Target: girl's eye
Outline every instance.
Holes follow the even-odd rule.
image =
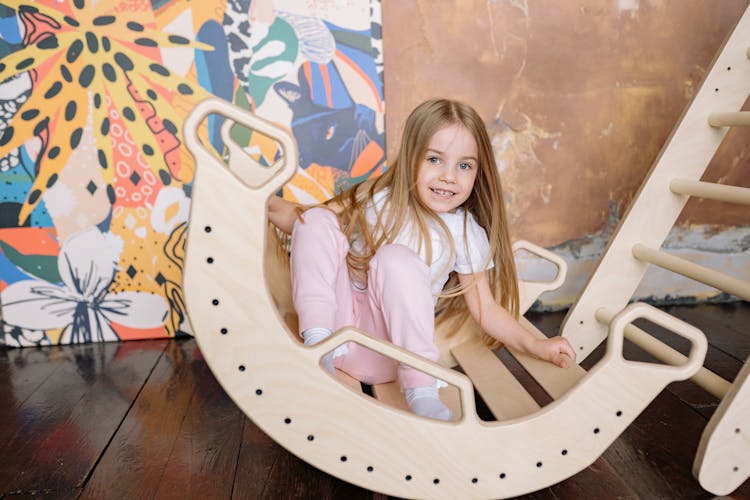
[[[472,168],[472,164],[468,163],[461,163],[460,162],[459,167],[461,170],[468,170]]]
[[[438,157],[434,156],[428,156],[427,159],[428,162],[433,164],[437,164],[441,161],[440,160]]]

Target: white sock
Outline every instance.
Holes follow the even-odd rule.
[[[304,345],[311,346],[316,344],[324,340],[330,336],[332,332],[328,328],[316,327],[305,330],[302,334],[304,341]],[[335,351],[332,351],[323,356],[321,360],[321,363],[326,370],[335,375],[336,371],[333,362],[334,355]]]
[[[405,396],[409,407],[415,414],[429,418],[448,421],[452,419],[452,413],[448,407],[444,405],[440,399],[437,387],[432,386],[409,388],[405,389]]]

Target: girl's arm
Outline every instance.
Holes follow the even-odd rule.
[[[303,205],[286,200],[278,196],[274,195],[269,200],[267,205],[268,211],[268,220],[283,232],[291,235],[296,219],[303,219],[302,212]],[[328,201],[324,205],[338,215],[344,208],[341,204],[335,201]]]
[[[301,205],[284,199],[275,195],[269,199],[267,206],[268,210],[268,220],[283,232],[287,234],[291,234],[295,221],[299,218]]]
[[[566,339],[559,336],[546,339],[539,339],[522,327],[520,323],[504,308],[496,302],[491,291],[486,271],[470,275],[459,274],[459,280],[461,284],[468,287],[464,294],[467,306],[472,316],[487,334],[508,346],[564,368],[569,364],[564,354],[572,360],[575,360],[575,352]]]

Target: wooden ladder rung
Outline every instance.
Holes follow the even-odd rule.
[[[671,255],[638,243],[632,247],[632,254],[635,258],[658,266],[737,296],[745,300],[750,300],[750,282],[738,279],[694,263],[682,258]]]
[[[750,112],[742,111],[735,112],[714,112],[709,115],[708,120],[709,125],[713,127],[745,127],[750,126]]]
[[[512,349],[508,349],[516,359],[524,368],[542,387],[553,399],[558,399],[571,390],[580,380],[587,372],[577,364],[572,361],[567,368],[560,368],[548,362],[539,360],[518,352]],[[537,337],[543,339],[547,337],[525,318],[521,317],[520,322],[524,328]]]
[[[687,360],[686,356],[634,325],[630,324],[624,327],[624,337],[662,362],[677,366],[682,364]],[[723,398],[731,386],[730,382],[722,378],[704,367],[703,367],[690,379],[695,383],[719,399]],[[597,321],[608,325],[615,316],[615,312],[600,307],[596,312]]]
[[[739,204],[745,204],[750,205],[750,188],[725,185],[687,179],[673,179],[670,184],[670,189],[673,193]]]
[[[451,349],[452,354],[472,382],[487,406],[498,421],[507,420],[528,415],[538,410],[539,406],[498,357],[478,337],[474,337]]]

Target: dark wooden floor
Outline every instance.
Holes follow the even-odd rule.
[[[262,433],[228,399],[205,364],[193,339],[0,350],[0,496],[12,498],[239,498],[328,498],[355,499],[386,498],[334,478],[297,459]],[[534,499],[571,498],[642,498],[689,499],[711,498],[691,476],[691,466],[700,436],[718,401],[688,381],[670,385],[593,465],[567,481],[527,496]],[[750,353],[750,303],[667,307],[669,312],[703,329],[710,343],[706,366],[731,380]],[[557,332],[563,313],[529,316],[548,335]],[[750,480],[732,495],[736,498],[750,498]],[[628,357],[643,359],[631,345]],[[583,363],[590,367],[595,356]],[[543,393],[531,390],[543,401]]]

